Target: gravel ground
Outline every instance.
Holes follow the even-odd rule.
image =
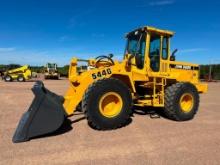
[[[162,117],[158,118],[150,118],[149,114],[145,113],[135,113],[131,123],[127,126],[123,128],[111,131],[97,131],[89,127],[82,114],[78,113],[70,118],[71,125],[62,127],[59,132],[50,136],[39,138],[23,143],[12,144],[11,139],[21,115],[27,110],[34,96],[30,90],[34,82],[17,83],[19,82],[6,83],[0,80],[0,164],[20,164],[82,164],[173,164],[220,164],[220,92],[220,83],[209,83],[209,93],[201,95],[201,102],[198,114],[193,120],[186,122],[175,122]],[[68,87],[68,80],[45,80],[45,86],[50,90],[63,95]]]

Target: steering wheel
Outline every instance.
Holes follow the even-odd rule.
[[[96,60],[96,64],[100,62],[104,63],[108,63],[110,65],[114,65],[114,61],[112,59],[113,55],[111,53],[109,56],[103,55],[99,56],[95,58]]]

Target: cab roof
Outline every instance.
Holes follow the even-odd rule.
[[[172,36],[174,35],[174,32],[167,30],[160,29],[150,26],[144,26],[139,28],[138,28],[128,33],[127,32],[127,36],[132,33],[136,32],[137,31],[144,31],[157,33],[165,35]]]

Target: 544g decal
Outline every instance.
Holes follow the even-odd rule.
[[[93,79],[101,78],[101,77],[112,74],[112,72],[110,68],[106,69],[105,69],[96,73],[93,73],[92,76]]]

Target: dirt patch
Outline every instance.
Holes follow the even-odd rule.
[[[99,131],[91,129],[84,118],[83,114],[77,113],[54,135],[36,139],[23,143],[13,144],[11,140],[18,122],[23,113],[27,110],[34,96],[30,90],[35,81],[20,83],[17,82],[7,83],[0,81],[0,160],[0,164],[105,164],[144,164],[148,163],[153,164],[219,164],[220,150],[220,99],[219,95],[220,87],[220,83],[209,83],[209,93],[201,95],[201,101],[199,111],[193,120],[186,122],[175,122],[162,117],[158,118],[150,118],[149,113],[135,113],[131,123],[127,126],[123,128],[111,131]],[[62,80],[45,80],[44,82],[46,87],[55,93],[63,95],[68,88],[68,81],[64,79]]]

